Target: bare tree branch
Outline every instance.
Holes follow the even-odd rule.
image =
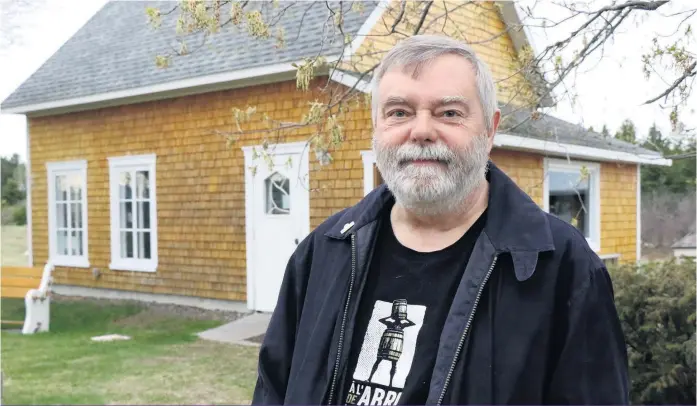
[[[420,31],[428,14],[429,10],[433,4],[433,1],[428,1],[425,6],[424,9],[421,14],[419,21],[416,26],[414,30],[413,35],[417,35]]]
[[[696,75],[697,73],[696,66],[697,68],[697,62],[693,62],[683,74],[674,81],[672,85],[659,95],[655,97],[644,102],[643,104],[650,104],[662,98],[667,96],[674,90],[684,81],[688,78]]]

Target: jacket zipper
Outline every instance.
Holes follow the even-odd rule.
[[[342,319],[341,329],[340,334],[336,359],[334,369],[328,404],[332,406],[336,387],[336,383],[342,352],[343,340],[345,332],[345,326],[355,278],[356,272],[356,255],[355,234],[351,234],[351,243],[352,257],[351,272],[349,288]]]
[[[447,376],[441,393],[437,405],[440,406],[442,403],[452,376],[459,356],[472,323],[483,289],[491,275],[496,264],[498,256],[495,256],[491,265],[481,284],[474,302],[472,311],[466,325],[460,340],[452,363]]]

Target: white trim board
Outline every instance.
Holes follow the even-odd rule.
[[[641,164],[637,164],[637,169],[636,174],[637,178],[636,185],[636,260],[638,264],[641,260],[642,248],[642,239],[641,235],[642,231],[641,216],[641,201],[642,197],[641,190]]]
[[[130,155],[107,158],[109,167],[110,232],[110,246],[111,252],[109,270],[149,272],[156,272],[158,264],[158,233],[157,210],[157,191],[156,154],[145,154],[143,155]],[[120,222],[119,174],[121,170],[136,171],[146,170],[150,173],[148,178],[149,186],[149,216],[150,226],[147,230],[150,234],[150,258],[122,258],[120,254]],[[133,202],[137,197],[137,186],[133,188],[132,194]],[[137,223],[133,219],[132,232],[136,235]],[[137,202],[132,207],[132,213],[137,213]],[[135,186],[138,179],[133,175],[131,182]],[[133,242],[133,250],[135,251],[137,245]]]
[[[528,151],[545,154],[550,156],[577,159],[584,159],[597,161],[638,163],[665,166],[672,166],[672,160],[659,157],[654,157],[650,155],[639,155],[626,152],[616,151],[597,148],[536,139],[516,135],[497,133],[494,138],[494,146],[512,150]]]
[[[27,227],[26,231],[27,245],[27,254],[28,252],[27,261],[29,267],[33,267],[34,260],[33,259],[33,230],[32,207],[32,178],[33,180],[31,161],[31,140],[29,128],[29,121],[25,116],[26,136],[26,159],[25,176],[26,198],[26,219]]]
[[[74,161],[46,162],[47,180],[48,230],[49,260],[57,266],[88,268],[90,266],[89,259],[88,212],[87,167],[87,160],[74,160]],[[61,255],[57,254],[58,242],[56,235],[58,231],[58,214],[56,210],[56,187],[55,176],[60,175],[65,175],[76,172],[80,177],[81,198],[79,198],[81,223],[82,241],[82,255]],[[72,209],[69,205],[66,209],[67,241],[72,239],[70,231],[74,231],[71,224]],[[74,203],[69,195],[67,200]]]
[[[344,60],[349,60],[357,50],[358,50],[365,40],[366,36],[370,34],[370,33],[384,13],[389,7],[390,0],[380,0],[380,1],[356,33],[356,35],[344,50]]]
[[[334,81],[343,85],[351,89],[354,85],[356,90],[361,92],[366,93],[370,92],[371,88],[370,82],[362,78],[357,85],[358,78],[338,70],[333,72],[330,76],[330,80]]]
[[[249,68],[217,74],[191,78],[153,85],[115,91],[48,102],[17,106],[3,109],[3,113],[10,114],[29,114],[33,116],[38,116],[91,109],[149,101],[208,92],[216,90],[230,89],[294,79],[296,70],[290,63],[279,63],[271,65]],[[335,55],[326,56],[328,62],[333,62],[339,58]],[[294,63],[301,64],[301,60]]]

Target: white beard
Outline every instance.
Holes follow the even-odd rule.
[[[376,159],[376,164],[385,182],[395,197],[397,203],[419,215],[430,216],[455,212],[462,209],[463,204],[472,191],[484,181],[488,167],[488,146],[486,133],[472,139],[470,147],[459,153],[448,148],[444,143],[426,144],[407,143],[400,146],[383,146],[373,136],[373,148]],[[442,161],[441,166],[429,165],[420,166],[405,163],[407,160],[436,159]]]

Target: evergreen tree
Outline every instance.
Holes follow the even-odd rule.
[[[614,138],[627,142],[632,143],[636,143],[636,129],[632,121],[627,118],[622,124],[620,128],[616,133]]]
[[[663,136],[661,132],[654,123],[650,129],[645,141],[641,143],[642,147],[659,152],[663,157],[676,157],[670,167],[649,165],[643,166],[641,172],[642,192],[671,192],[681,194],[685,194],[695,190],[695,180],[697,176],[697,171],[695,159],[695,139],[691,138],[680,142],[673,142],[667,137]]]

